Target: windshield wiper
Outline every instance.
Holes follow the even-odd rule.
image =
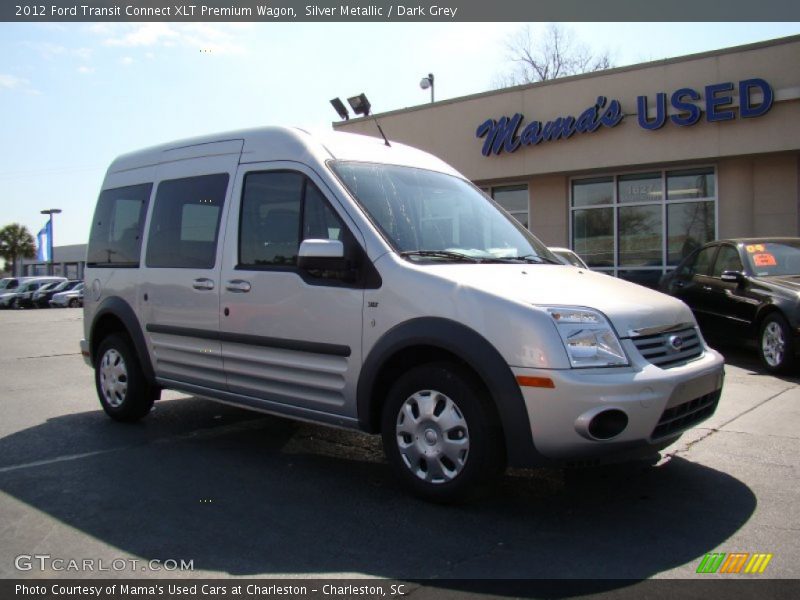
[[[523,256],[515,257],[518,260],[522,260],[527,262],[531,262],[540,264],[543,263],[547,263],[560,265],[564,264],[559,261],[547,258],[541,255],[528,254]]]
[[[456,252],[440,250],[416,250],[400,252],[400,255],[404,257],[415,257],[413,256],[424,257],[437,258],[458,261],[475,263],[482,262],[481,259],[464,254]]]

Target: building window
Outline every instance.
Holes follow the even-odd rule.
[[[656,287],[661,276],[670,270],[695,249],[716,237],[716,174],[713,167],[661,170],[586,178],[574,178],[571,182],[570,210],[571,214],[570,233],[573,248],[591,268],[651,287]]]
[[[490,188],[483,188],[499,205],[517,219],[524,226],[529,229],[529,201],[528,186],[524,184],[520,185],[499,186]]]

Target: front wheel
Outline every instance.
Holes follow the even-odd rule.
[[[71,308],[75,308],[79,307],[79,300],[76,298],[71,298],[69,301],[69,307]]]
[[[382,415],[382,433],[384,448],[388,460],[407,488],[419,497],[436,502],[448,502],[462,500],[484,487],[498,476],[504,466],[504,448],[502,432],[496,412],[485,389],[474,376],[453,364],[441,363],[415,367],[401,376],[390,390]]]
[[[786,373],[791,371],[796,364],[795,355],[794,340],[790,326],[784,317],[778,313],[773,313],[764,320],[760,328],[759,341],[759,352],[762,363],[769,372],[776,373]]]
[[[112,334],[103,340],[97,351],[95,366],[95,379],[97,391],[103,409],[112,419],[129,422],[138,420],[150,413],[155,397],[152,386],[148,383],[142,371],[141,366],[128,338],[120,334]]]

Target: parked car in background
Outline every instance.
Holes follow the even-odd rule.
[[[63,277],[53,277],[43,276],[41,277],[32,277],[28,278],[12,291],[6,293],[0,294],[0,308],[22,308],[31,303],[33,293],[45,284],[59,283],[67,280]]]
[[[77,286],[82,283],[82,280],[70,280],[62,282],[50,284],[42,287],[34,293],[32,302],[33,306],[40,308],[49,308],[49,302],[56,293],[64,292],[72,290]]]
[[[84,290],[84,284],[81,280],[73,289],[66,291],[55,293],[49,303],[50,307],[54,307],[67,308],[65,307],[75,308],[83,306]]]
[[[549,250],[564,264],[588,269],[588,267],[581,257],[572,250],[567,248],[559,247],[549,247]]]
[[[797,365],[798,338],[800,331],[800,238],[743,238],[722,240],[709,243],[694,252],[681,262],[675,270],[663,277],[660,286],[663,291],[681,299],[692,309],[703,332],[709,336],[757,347],[763,365],[769,372],[782,373],[792,371]]]
[[[16,289],[19,285],[21,278],[11,277],[0,279],[0,294],[6,293]]]

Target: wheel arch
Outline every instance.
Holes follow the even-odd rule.
[[[357,404],[359,424],[364,431],[379,433],[382,408],[389,388],[400,374],[415,366],[444,360],[456,363],[472,372],[485,387],[491,397],[502,426],[508,463],[513,466],[531,466],[548,462],[535,451],[528,414],[521,391],[509,366],[492,344],[477,332],[460,323],[448,319],[433,317],[421,317],[397,325],[382,336],[373,347],[363,364],[357,388]]]
[[[155,384],[155,375],[142,329],[134,311],[130,304],[120,297],[114,296],[105,299],[99,306],[95,313],[90,330],[89,339],[90,360],[95,363],[97,351],[104,338],[113,333],[123,333],[131,340],[142,368],[142,372],[149,383]]]

